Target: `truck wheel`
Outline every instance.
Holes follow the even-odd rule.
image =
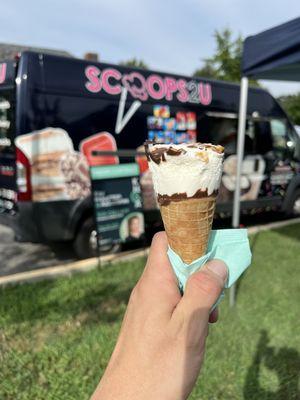
[[[83,221],[83,222],[79,228],[77,234],[73,243],[73,247],[77,257],[80,259],[84,259],[93,257],[97,257],[100,252],[100,255],[116,252],[120,250],[120,245],[116,245],[102,246],[99,253],[97,247],[97,236],[96,229],[93,217],[90,217]]]
[[[300,189],[297,189],[294,194],[292,202],[291,213],[294,216],[300,216]]]

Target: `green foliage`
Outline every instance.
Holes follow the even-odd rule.
[[[213,79],[219,79],[218,76],[216,69],[212,61],[207,59],[206,59],[203,67],[199,69],[196,70],[193,74],[193,76],[198,77],[203,77]]]
[[[300,93],[297,94],[284,96],[279,97],[278,99],[283,108],[286,112],[291,118],[295,125],[300,125]]]
[[[202,68],[196,70],[193,75],[197,77],[201,77],[212,78],[220,80],[235,82],[239,82],[241,78],[241,61],[243,46],[243,40],[241,35],[238,35],[236,39],[233,38],[232,31],[227,28],[220,31],[214,31],[214,37],[216,44],[216,50],[214,54],[211,58],[204,59],[204,64]],[[251,80],[251,85],[258,85],[257,81]]]
[[[66,400],[89,399],[105,367],[113,349],[131,290],[143,270],[145,259],[110,265],[82,275],[0,289],[0,399],[11,400]],[[300,236],[300,225],[296,224],[279,230],[259,233],[251,237],[253,256],[252,265],[239,281],[237,287],[237,302],[234,309],[230,309],[225,298],[220,307],[220,322],[210,326],[205,363],[198,382],[189,400],[258,400],[262,399],[291,400],[299,399],[298,376],[300,368],[300,334],[297,324],[299,317],[299,274],[300,256],[299,250]]]
[[[121,60],[120,65],[131,67],[134,67],[144,69],[149,69],[148,65],[142,60],[140,60],[136,58],[132,58],[126,61],[122,61]]]

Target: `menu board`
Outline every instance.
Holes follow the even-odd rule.
[[[125,163],[127,164],[97,166],[93,166],[90,171],[91,175],[93,200],[96,225],[99,245],[107,245],[124,242],[126,243],[144,239],[144,219],[142,211],[141,191],[139,181],[139,166],[135,163]]]
[[[193,143],[197,141],[197,117],[195,112],[189,111],[177,111],[176,115],[171,116],[171,111],[169,106],[156,104],[153,108],[153,115],[147,117],[148,137],[149,140],[153,140],[157,143],[162,143],[166,144],[173,143],[177,144],[182,143]]]

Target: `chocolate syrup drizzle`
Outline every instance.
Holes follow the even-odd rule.
[[[144,143],[146,156],[148,161],[152,161],[158,164],[166,161],[165,154],[172,156],[178,156],[181,154],[185,154],[186,150],[182,148],[181,149],[177,149],[171,146],[165,147],[164,146],[156,148],[150,150],[150,145],[156,145],[155,141],[148,140]],[[159,205],[164,206],[170,204],[173,200],[174,202],[188,199],[195,198],[216,197],[218,193],[218,190],[215,190],[212,194],[208,195],[207,189],[203,190],[199,189],[193,196],[187,196],[187,193],[177,193],[170,195],[162,194],[164,195],[158,194],[157,199]],[[196,148],[200,151],[205,151],[209,148],[216,152],[220,154],[224,152],[224,148],[218,144],[217,146],[210,144],[195,143],[187,146],[187,147],[192,148]]]
[[[169,147],[163,147],[155,148],[154,150],[150,151],[149,146],[151,144],[155,145],[156,143],[153,141],[147,140],[144,144],[145,148],[145,152],[148,160],[149,162],[151,160],[157,164],[158,164],[162,161],[165,162],[166,160],[165,154],[172,156],[179,156],[180,154],[184,154],[187,152],[183,149],[177,149],[171,146]]]
[[[213,197],[217,196],[218,192],[217,190],[212,193],[213,194],[208,195],[207,189],[203,191],[199,189],[193,196],[188,197],[186,193],[177,193],[170,195],[164,195],[158,194],[157,196],[157,200],[160,206],[161,205],[165,205],[163,206],[170,204],[171,201],[175,201],[173,202],[194,198],[198,198]]]
[[[178,156],[186,153],[186,150],[182,148],[181,149],[177,149],[171,146],[165,147],[154,148],[152,151],[148,146],[158,144],[154,141],[148,140],[144,142],[146,156],[148,161],[151,160],[157,164],[160,164],[161,161],[165,162],[166,160],[165,154],[172,156]],[[187,146],[187,147],[192,148],[197,148],[201,151],[205,151],[209,148],[218,153],[223,153],[224,149],[222,146],[217,146],[210,144],[195,143]]]

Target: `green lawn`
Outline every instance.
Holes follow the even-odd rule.
[[[134,262],[108,266],[101,270],[58,280],[0,289],[0,400],[69,400],[88,399],[104,369],[114,345],[129,295],[143,268],[144,259]],[[221,315],[219,323],[210,327],[205,365],[201,377],[190,398],[205,400],[235,399],[258,400],[299,399],[300,343],[299,321],[300,237],[300,225],[293,225],[283,229],[261,233],[251,238],[254,256],[252,265],[239,282],[236,308],[228,309],[228,299],[224,300],[220,308]]]

